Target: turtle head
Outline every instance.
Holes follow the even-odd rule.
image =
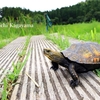
[[[61,60],[62,59],[64,58],[62,54],[60,52],[54,51],[50,49],[44,49],[43,51],[44,55],[52,61],[59,63]]]

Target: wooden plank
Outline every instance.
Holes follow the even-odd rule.
[[[100,99],[100,95],[97,94],[94,90],[85,80],[81,79],[81,78],[80,76],[81,82],[85,88],[95,100],[99,100]]]
[[[31,56],[31,66],[30,64],[31,70],[31,78],[32,76],[35,80],[35,55],[34,51],[35,45],[33,43],[32,38],[31,41],[32,49],[31,47],[32,51]],[[36,97],[35,86],[31,80],[30,87],[30,95],[29,96],[30,100],[36,100]]]
[[[36,61],[37,61],[35,66],[37,67],[38,80],[40,88],[39,87],[38,99],[41,100],[46,100],[46,97],[44,91],[43,83],[42,79],[43,81],[42,77],[42,73],[41,64],[43,62],[37,62],[40,61],[40,54],[39,56],[40,50],[40,46],[37,41],[34,45],[35,45],[36,50],[35,54],[36,52]]]
[[[14,39],[14,43],[13,41],[12,44],[9,44],[5,47],[3,47],[7,49],[2,49],[2,52],[0,52],[1,55],[3,51],[3,54],[5,54],[8,50],[9,52],[10,53],[4,56],[0,56],[0,60],[1,58],[0,63],[0,81],[1,83],[4,77],[5,77],[7,73],[13,71],[13,67],[12,64],[18,60],[18,54],[21,50],[25,41],[25,38],[20,38],[21,41],[18,41],[19,39],[18,37],[15,41]],[[15,46],[16,44],[15,45],[16,40],[18,43],[20,45],[16,46]],[[8,47],[9,47],[9,45],[11,45],[10,48],[11,46],[10,50]],[[13,44],[15,47],[14,47],[13,49]],[[20,50],[17,50],[18,49]]]
[[[100,84],[96,83],[93,78],[92,78],[86,73],[85,73],[81,75],[85,78],[87,78],[85,79],[89,81],[87,82],[90,82],[91,85],[100,92]]]
[[[16,85],[15,86],[11,96],[10,100],[17,100],[18,98],[19,93],[18,92],[20,87],[22,83],[21,84],[23,71],[24,68],[23,68],[20,73],[19,75],[19,79],[18,77],[17,83],[20,83]],[[29,49],[29,46],[26,52],[27,53],[28,53]],[[27,56],[25,56],[24,61],[26,57]]]
[[[40,52],[41,59],[41,63],[43,67],[45,77],[44,75],[45,80],[46,78],[47,88],[48,92],[51,100],[56,100],[55,94],[51,83],[50,81],[50,77],[47,70],[44,60],[42,53],[42,51],[40,51],[41,53]],[[40,42],[41,43],[38,39],[38,44]],[[37,49],[38,49],[38,48],[37,47]]]
[[[26,96],[27,92],[27,87],[28,83],[27,85],[28,79],[28,78],[25,73],[29,73],[29,69],[30,57],[29,58],[25,67],[25,69],[23,79],[24,77],[23,81],[21,93],[20,98],[20,100],[25,100],[27,95]]]

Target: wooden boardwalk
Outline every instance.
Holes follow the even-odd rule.
[[[70,75],[69,74],[66,69],[60,66],[60,67],[55,73],[51,68],[50,70],[51,65],[50,60],[43,55],[43,48],[50,48],[59,51],[57,47],[51,42],[47,40],[46,40],[44,36],[33,36],[28,47],[28,49],[31,49],[31,52],[27,62],[19,76],[18,82],[20,82],[20,84],[17,84],[14,89],[11,98],[11,100],[100,100],[100,78],[96,76],[93,72],[83,73],[85,74],[80,74],[80,80],[81,82],[79,86],[74,89],[73,89],[69,86],[69,82],[71,79]],[[27,72],[39,85],[39,87],[36,86],[33,82],[26,74]],[[15,55],[11,54],[13,55],[9,58],[8,57],[4,56],[6,60],[8,58],[9,59]],[[10,54],[10,50],[8,53],[4,54],[6,55],[9,55]],[[0,57],[0,63],[4,57],[1,58],[1,55]],[[13,49],[12,53],[14,51]],[[8,62],[9,63],[7,60],[6,63]],[[3,56],[3,53],[2,55]]]
[[[8,72],[13,70],[12,64],[17,62],[18,58],[18,53],[21,52],[22,49],[24,45],[26,38],[27,37],[20,37],[16,39],[2,49],[0,49],[0,83],[1,83],[3,79]]]

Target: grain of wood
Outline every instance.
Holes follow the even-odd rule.
[[[21,37],[23,38],[20,37],[16,39],[2,49],[1,48],[0,55],[0,83],[1,83],[3,79],[7,74],[9,72],[13,71],[13,66],[12,65],[15,61],[15,64],[18,59],[18,54],[22,49],[24,45],[26,37]]]
[[[16,39],[6,46],[1,49],[0,50],[0,85],[2,83],[4,78],[5,78],[7,74],[13,71],[13,63],[16,64],[18,60],[19,57],[18,56],[19,52],[21,52],[25,42],[26,38],[27,37],[20,37]],[[0,88],[1,89],[2,87],[3,89],[3,83]],[[2,91],[0,89],[0,93],[0,95]]]

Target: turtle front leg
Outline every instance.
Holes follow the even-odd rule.
[[[75,68],[75,65],[74,64],[70,64],[68,68],[70,74],[73,80],[70,81],[70,86],[73,88],[77,86],[78,86],[79,82],[79,78],[74,68]]]
[[[51,64],[52,62],[52,67],[49,69],[53,69],[55,72],[58,68],[58,64],[52,61]]]

